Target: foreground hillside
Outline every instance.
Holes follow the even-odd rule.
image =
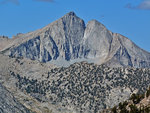
[[[40,63],[41,62],[25,59],[11,58],[7,56],[0,55],[0,81],[14,96],[21,103],[28,108],[35,112],[43,112],[41,113],[50,112],[58,113],[73,112],[79,112],[96,113],[104,109],[114,107],[112,106],[117,105],[121,102],[128,99],[133,92],[136,93],[136,92],[141,93],[145,91],[150,84],[150,69],[120,68],[112,68],[105,65],[100,65],[90,64],[85,62],[77,63],[73,64],[68,67],[64,68],[58,68],[53,65]]]

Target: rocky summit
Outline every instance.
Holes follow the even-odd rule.
[[[57,65],[58,66],[68,66],[75,62],[83,61],[92,62],[98,64],[105,63],[110,66],[121,67],[119,66],[128,67],[139,67],[143,68],[146,67],[150,67],[150,53],[147,52],[140,48],[127,38],[117,33],[113,33],[107,29],[104,25],[99,22],[95,20],[90,21],[85,25],[84,21],[78,17],[76,15],[74,12],[70,12],[61,18],[54,22],[53,22],[45,27],[36,31],[30,32],[26,34],[19,34],[12,39],[6,44],[0,48],[1,53],[8,55],[12,57],[22,57],[40,61],[43,62],[49,62]]]

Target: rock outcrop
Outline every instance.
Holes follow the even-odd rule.
[[[15,99],[15,97],[10,93],[12,92],[9,92],[0,82],[0,113],[30,113],[32,112],[28,109]]]
[[[1,50],[8,44],[10,39],[6,36],[0,36],[0,50]]]

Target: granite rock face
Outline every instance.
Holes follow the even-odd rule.
[[[31,113],[29,110],[16,100],[12,94],[0,83],[0,113]]]
[[[14,57],[24,57],[32,59],[39,60],[43,62],[47,62],[52,60],[63,59],[67,61],[78,58],[82,53],[81,48],[82,46],[81,41],[83,37],[84,33],[85,27],[84,21],[76,16],[73,12],[71,12],[69,13],[58,20],[54,22],[42,29],[28,34],[22,35],[22,37],[26,38],[24,41],[24,39],[20,41],[20,38],[19,40],[19,44],[14,42],[15,43],[14,46],[16,47],[11,47],[8,53],[7,54]],[[29,39],[26,37],[30,37]]]
[[[150,67],[150,53],[147,52],[140,48],[130,40],[127,38],[121,35],[117,34],[112,34],[113,38],[111,46],[110,53],[109,58],[110,56],[112,57],[107,59],[109,59],[106,64],[113,65],[120,65],[125,66],[136,67],[136,68],[138,67],[143,68],[143,67],[147,68]]]
[[[137,46],[131,41],[127,38],[117,33],[113,33],[107,29],[104,25],[95,20],[89,21],[86,26],[83,20],[76,16],[75,12],[70,12],[61,18],[43,28],[36,31],[25,34],[17,35],[18,36],[0,51],[7,55],[14,57],[25,57],[31,59],[38,60],[42,62],[49,62],[53,63],[57,65],[58,63],[65,67],[67,62],[71,63],[69,64],[79,61],[88,61],[98,64],[106,63],[107,65],[119,67],[121,66],[140,67],[150,67],[150,53],[143,50]]]
[[[85,57],[90,59],[99,58],[99,60],[102,59],[101,61],[107,58],[109,51],[111,45],[112,39],[111,33],[106,29],[106,27],[97,21],[95,20],[91,20],[93,21],[88,22],[85,32],[83,39],[84,41],[83,46],[84,44],[85,50],[86,52],[87,50]]]

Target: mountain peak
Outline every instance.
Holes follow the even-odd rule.
[[[61,18],[74,18],[74,17],[78,18],[76,14],[74,14],[76,13],[72,11],[68,13]]]
[[[98,21],[94,19],[90,21],[89,20],[88,25],[93,26],[93,27],[98,26],[102,28],[106,28],[103,24]]]
[[[73,11],[70,12],[61,17],[60,20],[63,19],[63,21],[67,21],[70,22],[70,20],[78,20],[78,21],[82,20],[82,19],[77,16]],[[76,21],[76,22],[77,22],[77,21]]]
[[[72,11],[66,14],[68,16],[76,16],[75,12]]]

